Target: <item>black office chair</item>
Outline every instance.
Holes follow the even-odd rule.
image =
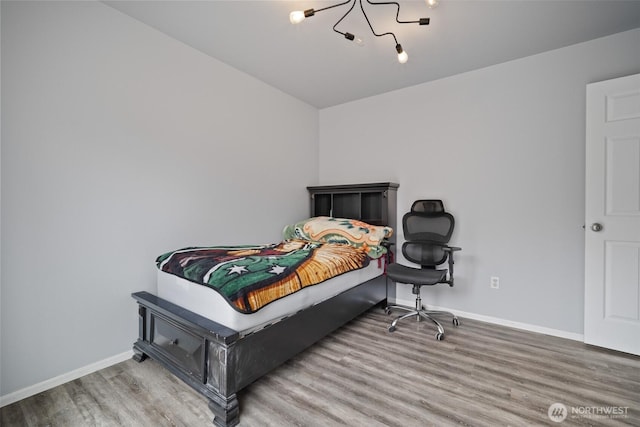
[[[455,221],[453,216],[445,211],[441,200],[419,200],[413,203],[411,211],[405,214],[402,221],[405,241],[402,247],[402,253],[408,261],[418,264],[419,268],[393,263],[387,266],[387,277],[395,282],[413,285],[412,293],[416,295],[415,308],[399,305],[390,305],[385,308],[385,312],[389,315],[394,308],[409,312],[396,318],[387,329],[392,333],[396,328],[397,323],[401,320],[415,316],[418,322],[422,317],[433,322],[439,328],[435,339],[440,340],[444,339],[445,334],[444,327],[432,316],[445,314],[452,316],[454,325],[459,326],[459,319],[450,312],[425,310],[422,305],[420,293],[421,286],[428,286],[445,283],[452,287],[454,283],[453,272],[453,253],[462,248],[447,246],[454,228]],[[443,264],[447,268],[439,268]]]

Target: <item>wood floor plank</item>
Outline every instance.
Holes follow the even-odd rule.
[[[109,427],[117,424],[117,420],[110,416],[111,414],[103,409],[103,405],[97,397],[90,393],[85,385],[87,377],[65,383],[64,387],[74,403],[79,413],[79,419],[76,423],[85,423],[85,425],[100,427]]]
[[[459,328],[445,322],[446,340],[436,342],[434,326],[428,322],[403,321],[392,334],[386,330],[393,317],[385,315],[380,309],[372,309],[238,393],[241,426],[306,427],[349,426],[361,427],[486,426],[554,426],[547,414],[550,405],[557,402],[583,412],[570,415],[560,426],[640,426],[640,357],[594,347],[575,341],[464,319]],[[204,398],[151,359],[141,363],[128,360],[0,409],[0,425],[5,426],[143,426],[210,426],[212,418]],[[626,408],[626,417],[616,418],[609,416],[589,417],[584,412],[609,407]]]

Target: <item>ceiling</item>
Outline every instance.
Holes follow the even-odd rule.
[[[429,26],[395,23],[396,6],[390,5],[371,6],[362,0],[370,20],[378,33],[393,31],[410,57],[406,64],[398,64],[393,37],[373,37],[358,4],[337,28],[354,34],[364,39],[364,46],[359,46],[333,31],[332,27],[347,11],[349,4],[320,12],[297,25],[289,23],[289,13],[294,10],[319,9],[341,1],[242,1],[130,0],[126,1],[103,1],[108,5],[192,47],[318,108],[323,108],[457,74],[640,27],[640,0],[442,0],[437,8],[429,9],[424,1],[400,1],[400,20],[416,20],[422,17],[432,18]]]

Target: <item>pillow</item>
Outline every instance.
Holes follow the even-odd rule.
[[[357,220],[340,218],[326,217],[314,217],[285,227],[283,231],[283,237],[286,239],[300,239],[318,242],[348,244],[357,248],[361,248],[372,258],[378,258],[386,253],[386,248],[380,244],[384,239],[391,236],[393,232],[392,228],[387,226],[375,226]]]

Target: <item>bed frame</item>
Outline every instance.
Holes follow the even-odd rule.
[[[133,344],[134,360],[141,362],[149,356],[208,399],[208,406],[214,415],[213,424],[222,427],[230,427],[239,424],[239,405],[237,393],[245,387],[372,307],[386,303],[387,295],[386,275],[382,275],[354,287],[318,304],[302,310],[291,316],[246,335],[215,322],[147,292],[132,293],[139,306],[139,339]],[[376,183],[336,186],[308,187],[311,203],[311,216],[330,215],[338,217],[357,218],[375,225],[389,225],[395,228],[397,183]],[[393,244],[395,236],[388,243]]]
[[[370,308],[386,300],[386,276],[379,276],[312,307],[303,310],[287,318],[248,335],[241,336],[239,332],[226,327],[146,292],[138,292],[131,295],[139,304],[139,339],[133,344],[134,360],[141,362],[147,357],[151,357],[197,391],[209,399],[208,406],[214,415],[213,424],[222,427],[236,426],[239,422],[239,407],[237,392]]]

